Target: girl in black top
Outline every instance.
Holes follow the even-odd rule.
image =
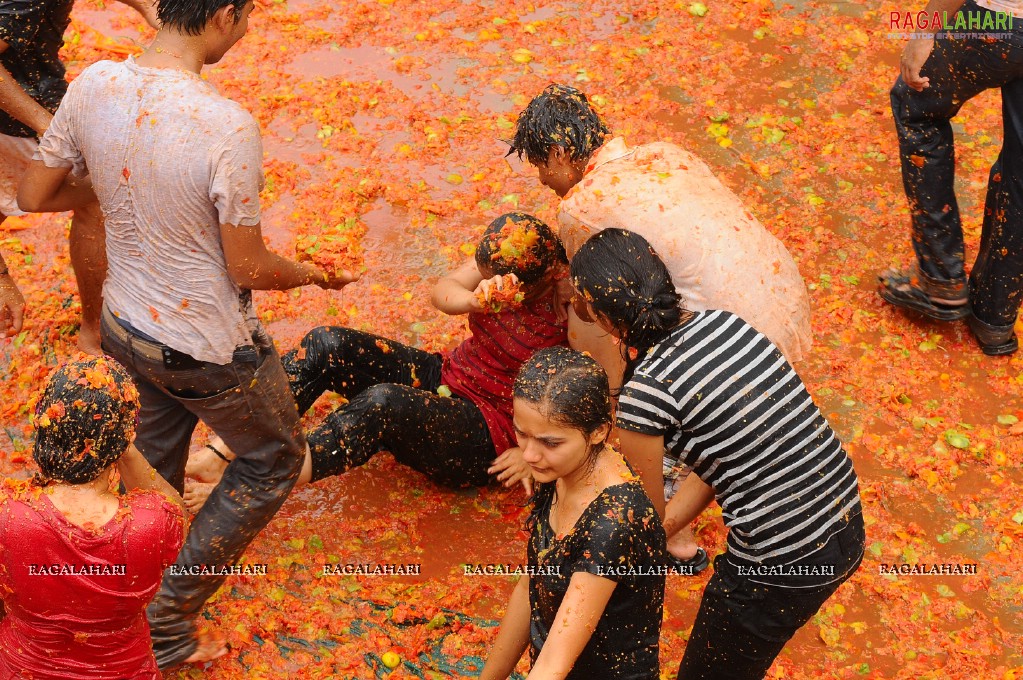
[[[619,455],[605,443],[611,428],[611,406],[607,376],[594,359],[561,346],[538,351],[521,369],[514,390],[514,422],[522,454],[539,483],[529,523],[531,534],[528,550],[529,576],[522,578],[513,593],[498,636],[480,679],[503,680],[509,677],[527,644],[530,648],[532,664],[529,680],[552,678],[575,680],[656,680],[659,676],[658,651],[667,558],[664,533],[657,514],[637,478]]]
[[[693,470],[666,505],[664,526],[670,538],[716,499],[728,530],[727,551],[715,560],[715,572],[706,589],[678,677],[743,680],[763,677],[789,638],[857,568],[863,555],[864,537],[857,478],[847,453],[791,366],[768,339],[732,313],[714,310],[696,313],[684,310],[666,267],[641,236],[619,229],[605,229],[586,242],[571,261],[576,311],[619,339],[628,352],[616,423],[624,455],[640,473],[656,505],[664,509],[662,470],[684,465]]]

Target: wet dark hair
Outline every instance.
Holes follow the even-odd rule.
[[[603,426],[612,423],[612,405],[607,375],[601,366],[589,356],[562,346],[555,346],[537,351],[520,369],[513,388],[513,396],[534,406],[543,416],[560,425],[578,430],[587,438]],[[527,521],[527,528],[531,529],[545,508],[549,507],[556,485],[551,482],[538,484],[533,497],[530,517]],[[603,441],[591,447],[587,463],[593,466],[598,455],[605,445]]]
[[[476,262],[481,271],[485,269],[497,275],[513,274],[525,285],[536,283],[556,264],[567,264],[567,256],[560,240],[547,224],[537,218],[522,212],[514,212],[502,215],[491,222],[478,244],[475,256]]]
[[[33,418],[36,431],[33,456],[42,474],[36,478],[37,483],[46,484],[52,481],[79,484],[91,482],[124,454],[134,436],[139,408],[138,392],[128,373],[119,365],[108,358],[92,357],[60,365],[50,377],[36,405]]]
[[[530,102],[526,109],[518,117],[516,130],[509,154],[517,153],[520,160],[524,154],[532,165],[546,165],[551,147],[560,146],[566,149],[572,160],[587,159],[600,147],[611,133],[609,129],[590,105],[585,95],[575,88],[558,84],[552,84]]]
[[[636,233],[621,229],[609,228],[596,233],[583,244],[571,261],[570,272],[573,285],[596,312],[608,320],[619,334],[626,364],[624,384],[628,382],[646,351],[662,340],[691,314],[684,307],[666,266],[645,238]]]
[[[190,35],[200,35],[215,13],[224,6],[234,5],[234,23],[240,21],[246,6],[255,0],[158,0],[157,14],[162,26],[175,29]]]

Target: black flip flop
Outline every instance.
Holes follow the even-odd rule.
[[[879,281],[878,295],[886,302],[896,307],[918,313],[932,319],[940,321],[954,321],[966,318],[971,314],[970,305],[966,302],[961,305],[947,305],[934,302],[922,289],[914,285],[910,276],[902,275],[881,275]]]
[[[708,555],[702,547],[698,547],[696,554],[692,558],[684,559],[669,554],[669,565],[675,573],[682,575],[697,575],[706,569],[709,565],[709,560]]]

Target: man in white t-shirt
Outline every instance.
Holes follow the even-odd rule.
[[[941,321],[965,320],[985,355],[1010,355],[1019,349],[1014,328],[1023,295],[1023,0],[931,0],[924,11],[892,16],[901,29],[925,35],[910,39],[901,56],[901,74],[891,91],[891,104],[899,140],[903,184],[910,206],[916,263],[909,272],[888,272],[882,275],[878,294],[889,304]],[[967,280],[963,231],[954,188],[955,160],[952,120],[966,101],[992,87],[1001,89],[1004,137],[1001,151],[990,171],[979,252]]]
[[[106,218],[107,274],[101,330],[103,349],[127,367],[138,384],[142,406],[136,446],[162,476],[181,492],[190,437],[199,419],[212,428],[237,455],[193,522],[176,564],[168,570],[148,613],[157,663],[164,669],[188,661],[201,662],[224,654],[223,643],[198,636],[194,618],[226,577],[208,575],[232,566],[285,500],[300,472],[306,448],[297,411],[280,359],[252,307],[251,290],[287,289],[310,284],[337,289],[356,278],[348,272],[329,275],[314,267],[267,252],[260,229],[259,193],[262,183],[262,149],[257,122],[241,106],[221,96],[199,75],[203,65],[215,63],[244,35],[253,0],[159,0],[161,31],[141,57],[119,63],[103,61],[88,68],[72,83],[40,145],[18,197],[23,209],[51,210],[88,201],[94,188]],[[76,181],[89,173],[92,189]]]

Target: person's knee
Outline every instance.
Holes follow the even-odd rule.
[[[362,393],[361,397],[365,399],[368,412],[377,414],[393,411],[399,400],[403,395],[405,391],[400,385],[392,384],[378,384],[369,388]]]

